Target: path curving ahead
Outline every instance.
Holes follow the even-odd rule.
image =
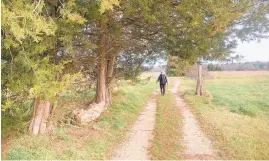
[[[128,139],[119,146],[114,155],[111,160],[149,160],[150,156],[148,152],[148,148],[150,147],[150,143],[153,138],[153,131],[155,126],[156,104],[156,95],[157,93],[155,92],[152,97],[148,102],[142,113],[140,115],[138,119],[134,124],[129,134],[128,135]]]

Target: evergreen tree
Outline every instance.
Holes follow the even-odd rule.
[[[2,8],[2,75],[2,110],[10,110],[20,108],[21,104],[28,99],[35,99],[35,107],[34,116],[29,130],[35,134],[46,132],[46,122],[58,95],[67,87],[76,75],[64,74],[64,67],[67,61],[59,61],[55,62],[54,58],[56,57],[60,47],[65,48],[65,51],[71,53],[72,51],[70,46],[75,27],[82,25],[85,21],[82,17],[77,14],[74,1],[69,1],[65,4],[52,3],[39,0],[34,2],[26,0],[27,1],[2,1]]]

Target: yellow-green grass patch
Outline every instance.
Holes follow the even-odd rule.
[[[175,106],[175,98],[169,91],[165,96],[159,95],[157,97],[157,108],[156,123],[154,133],[154,137],[151,149],[150,150],[152,157],[153,160],[176,160],[183,159],[183,155],[182,152],[183,148],[182,143],[183,136],[182,127],[182,118],[180,117],[180,113],[179,109]]]

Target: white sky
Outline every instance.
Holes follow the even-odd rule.
[[[254,41],[247,43],[249,42],[239,42],[237,47],[238,48],[234,49],[235,54],[240,54],[244,56],[244,61],[269,61],[269,39],[265,39],[260,42]]]

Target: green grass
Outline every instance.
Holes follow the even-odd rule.
[[[89,124],[82,127],[72,127],[58,128],[55,134],[40,136],[33,136],[25,135],[13,141],[12,145],[4,159],[10,159],[14,160],[23,159],[31,160],[48,159],[56,159],[75,160],[80,159],[84,160],[99,159],[108,159],[116,146],[125,139],[127,132],[139,115],[148,98],[153,92],[155,88],[154,80],[151,80],[148,84],[144,85],[140,84],[134,85],[128,85],[128,82],[123,82],[120,90],[113,95],[113,104],[103,114],[99,119]]]
[[[210,96],[206,97],[207,96],[200,97],[194,95],[195,85],[195,81],[185,78],[181,79],[181,88],[184,92],[184,97],[190,106],[192,110],[200,122],[205,134],[214,141],[214,145],[219,151],[219,155],[224,159],[253,160],[269,159],[268,147],[269,149],[269,135],[268,98],[266,90],[269,86],[265,82],[269,80],[267,76],[255,76],[255,78],[234,76],[226,76],[214,79],[205,80],[205,86],[208,90]]]
[[[3,159],[12,160],[30,160],[37,159],[35,160],[48,159],[53,159],[53,157],[57,155],[56,151],[55,151],[48,146],[49,144],[47,143],[51,142],[48,137],[44,136],[36,137],[32,137],[28,136],[30,137],[24,137],[20,138],[15,141],[15,146],[9,151],[7,156]],[[22,143],[25,143],[25,145],[20,144]],[[26,143],[26,139],[28,140]]]
[[[231,111],[236,113],[240,113],[252,116],[263,115],[269,115],[269,99],[268,95],[269,91],[269,77],[265,76],[258,76],[254,77],[225,77],[217,79],[205,80],[205,86],[213,96],[213,100],[216,105],[223,106],[227,106]]]
[[[157,98],[157,115],[155,128],[154,133],[154,137],[151,149],[152,159],[155,160],[176,160],[183,159],[182,150],[183,150],[182,141],[183,136],[182,131],[182,120],[180,117],[180,113],[179,109],[175,106],[175,98],[170,92],[164,96],[158,95]]]

